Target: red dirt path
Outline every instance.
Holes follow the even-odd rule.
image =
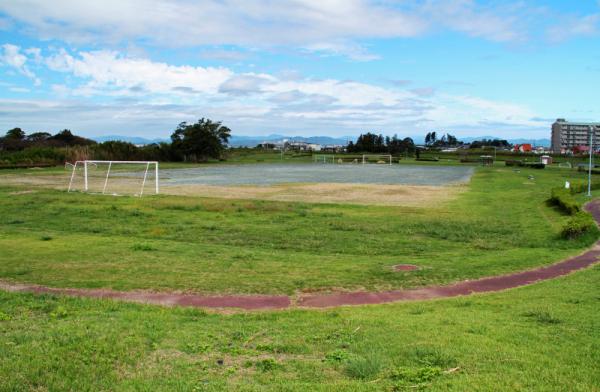
[[[497,276],[468,281],[442,286],[437,286],[415,289],[386,291],[382,292],[345,292],[326,294],[308,294],[300,296],[297,301],[297,307],[318,308],[348,305],[378,304],[398,301],[421,300],[469,295],[473,293],[492,292],[523,286],[543,280],[552,279],[595,264],[600,257],[600,240],[591,249],[582,254],[552,265],[507,275]],[[184,306],[210,308],[236,308],[248,310],[269,309],[282,309],[291,307],[291,299],[287,296],[254,295],[243,296],[237,295],[211,296],[171,293],[157,293],[138,291],[125,292],[101,289],[84,289],[52,288],[35,285],[16,284],[0,282],[0,289],[15,292],[31,292],[41,294],[57,294],[80,297],[107,298],[125,301],[170,306]],[[586,208],[594,217],[596,222],[600,222],[600,202],[596,201],[588,204]]]

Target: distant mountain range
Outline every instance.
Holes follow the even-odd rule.
[[[233,135],[230,139],[229,144],[234,147],[238,147],[242,146],[253,147],[261,143],[279,141],[286,139],[289,141],[293,141],[311,143],[323,145],[346,145],[350,140],[354,140],[356,138],[346,137],[337,138],[325,136],[312,136],[308,137],[298,136],[289,136],[274,134],[265,136],[237,136]]]
[[[345,145],[350,140],[356,140],[356,137],[344,137],[312,136],[308,137],[298,136],[290,136],[275,134],[263,136],[240,136],[232,135],[228,144],[233,147],[253,147],[261,143],[279,141],[285,139],[292,141],[300,141],[310,143],[325,145]],[[118,135],[109,135],[105,136],[93,137],[90,139],[100,142],[115,140],[133,143],[137,145],[141,145],[164,142],[170,142],[170,138],[159,138],[149,139],[141,137]],[[520,144],[529,143],[537,146],[550,147],[550,139],[532,139],[518,138],[516,139],[508,139],[509,143],[514,144]],[[490,136],[481,136],[477,137],[467,137],[459,138],[462,142],[469,143],[476,140],[489,139],[504,139],[500,137]],[[416,144],[423,144],[424,140],[422,136],[412,138]]]
[[[120,141],[132,143],[138,145],[143,145],[164,142],[170,142],[170,138],[159,138],[149,139],[141,137],[132,136],[114,135],[108,135],[106,136],[91,137],[90,139],[100,143],[107,141]]]

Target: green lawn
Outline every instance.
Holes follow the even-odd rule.
[[[180,390],[185,391],[407,391],[418,390],[493,391],[516,390],[549,391],[600,391],[600,265],[561,278],[503,292],[432,301],[329,309],[219,314],[196,309],[147,306],[110,301],[0,292],[0,391],[130,391]],[[496,167],[478,169],[467,190],[456,199],[433,208],[411,208],[247,201],[167,196],[141,198],[89,195],[29,187],[3,186],[0,174],[0,280],[37,283],[57,287],[180,290],[211,293],[293,293],[303,290],[412,287],[502,273],[548,264],[583,250],[597,239],[597,230],[574,242],[560,239],[557,233],[568,218],[546,204],[551,187],[584,179],[584,175],[562,170],[520,170]],[[389,265],[412,262],[423,267],[417,272],[391,273]],[[22,172],[32,176],[62,171],[51,169]]]
[[[576,172],[556,170],[523,170],[516,172],[509,168],[479,168],[468,189],[455,200],[431,208],[413,208],[230,200],[168,196],[137,198],[79,194],[36,188],[34,193],[14,193],[28,188],[2,187],[0,178],[0,247],[3,251],[0,272],[1,279],[60,287],[101,287],[125,290],[137,289],[182,290],[204,293],[293,293],[306,290],[361,289],[378,290],[429,285],[504,273],[551,263],[581,251],[595,241],[597,231],[574,242],[558,238],[561,226],[568,218],[546,204],[551,187],[561,185],[565,179],[576,181],[584,176]],[[418,264],[422,270],[408,273],[392,273],[391,266],[400,263]]]
[[[444,300],[359,307],[350,307],[321,311],[308,310],[222,315],[186,308],[167,308],[117,303],[112,301],[0,293],[0,391],[48,390],[139,391],[173,390],[188,391],[244,390],[303,391],[390,391],[416,390],[495,391],[523,390],[532,391],[600,391],[600,266],[568,276],[505,292]]]

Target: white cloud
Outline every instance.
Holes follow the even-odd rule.
[[[225,68],[217,67],[174,66],[165,63],[155,62],[145,59],[125,57],[114,51],[79,52],[78,56],[73,56],[61,48],[59,52],[47,58],[46,63],[50,70],[70,73],[89,82],[85,85],[80,87],[77,91],[83,94],[96,94],[109,91],[124,94],[146,91],[156,94],[171,94],[175,92],[186,93],[193,91],[209,94],[217,93],[220,85],[232,76],[233,72]],[[188,91],[182,91],[181,87],[186,87]]]
[[[512,5],[508,2],[502,7],[482,7],[472,0],[428,0],[421,12],[433,19],[438,25],[443,26],[452,30],[462,32],[474,37],[479,37],[498,42],[513,42],[526,40],[527,30],[519,26],[519,20],[526,11],[518,5]]]
[[[31,71],[27,65],[28,58],[25,54],[21,53],[21,48],[18,46],[10,44],[5,44],[0,47],[2,51],[0,55],[0,63],[5,65],[11,67],[16,70],[21,74],[33,80],[35,85],[39,86],[41,83],[40,79]]]
[[[408,128],[412,132],[430,129],[498,129],[493,127],[510,125],[520,129],[538,129],[544,123],[533,119],[537,115],[527,108],[516,104],[486,100],[478,97],[449,95],[429,88],[418,88],[407,90],[349,80],[305,78],[296,73],[292,75],[273,75],[265,73],[239,73],[227,68],[180,66],[138,58],[132,58],[113,51],[96,51],[73,54],[62,49],[46,56],[36,50],[27,51],[29,57],[12,48],[8,51],[26,57],[10,56],[15,67],[22,67],[38,55],[49,70],[66,74],[65,83],[50,86],[58,102],[36,101],[6,101],[0,112],[7,113],[5,123],[21,124],[39,119],[66,123],[58,127],[79,127],[90,132],[102,124],[115,131],[126,132],[134,122],[137,129],[168,129],[180,121],[192,121],[197,117],[206,116],[224,121],[239,133],[261,133],[276,126],[282,128],[278,131],[300,132],[308,130],[341,135],[355,134],[367,130],[380,130],[384,132],[400,132]]]
[[[577,17],[573,16],[566,16],[559,24],[548,29],[548,35],[551,40],[555,42],[561,42],[577,36],[594,36],[600,34],[600,13]]]
[[[377,54],[369,53],[360,42],[368,39],[416,37],[439,28],[462,32],[469,35],[497,41],[521,40],[524,34],[516,25],[525,7],[513,6],[496,7],[479,5],[471,0],[431,0],[423,2],[401,2],[370,0],[301,0],[286,1],[268,0],[208,0],[192,2],[183,0],[107,0],[103,2],[60,0],[50,2],[43,0],[6,0],[0,3],[0,11],[27,26],[27,30],[44,39],[58,39],[73,43],[114,44],[139,39],[161,46],[173,47],[211,45],[233,45],[255,48],[282,46],[313,50],[317,52],[347,56],[353,59],[364,61],[378,58]],[[221,52],[214,55],[238,58],[240,53]]]

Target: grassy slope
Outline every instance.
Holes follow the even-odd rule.
[[[580,174],[555,170],[515,172],[506,168],[480,169],[473,179],[469,190],[451,203],[428,209],[223,200],[168,196],[144,199],[66,193],[47,190],[26,194],[10,195],[16,188],[0,188],[0,246],[3,250],[0,278],[65,287],[109,287],[117,289],[174,289],[201,292],[292,293],[298,290],[337,288],[351,289],[364,288],[376,290],[434,284],[515,271],[553,262],[581,250],[593,242],[595,234],[576,241],[558,240],[557,234],[566,218],[544,204],[551,187],[578,178]],[[404,274],[391,272],[390,265],[412,262],[423,267],[421,271]]]
[[[323,311],[294,311],[224,315],[210,314],[194,309],[172,309],[96,300],[0,293],[0,390],[195,390],[320,390],[324,391],[411,390],[417,385],[433,390],[531,390],[598,391],[600,383],[600,292],[600,266],[569,276],[506,292],[445,300],[335,309]],[[448,375],[438,372],[457,367],[461,369]]]

